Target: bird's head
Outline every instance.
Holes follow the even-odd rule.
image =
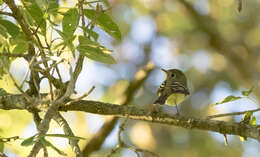
[[[179,82],[183,84],[184,85],[188,84],[187,83],[187,81],[186,77],[183,72],[177,69],[168,69],[170,70],[161,69],[164,73],[165,71],[166,76],[166,80],[170,82]]]

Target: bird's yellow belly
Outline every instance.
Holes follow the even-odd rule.
[[[186,96],[185,94],[179,93],[176,93],[172,94],[167,98],[166,103],[168,105],[174,106],[179,104],[184,101],[184,100]]]

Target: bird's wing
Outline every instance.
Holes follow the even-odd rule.
[[[187,87],[186,86],[179,82],[173,82],[172,84],[168,84],[166,88],[166,81],[164,81],[160,86],[158,89],[157,93],[159,97],[157,99],[154,103],[155,104],[165,104],[166,99],[167,101],[168,96],[174,93],[182,93],[186,95],[189,95],[189,91]]]
[[[189,91],[188,88],[181,83],[179,82],[173,82],[172,84],[168,85],[170,87],[171,91],[171,93],[182,93],[186,95],[189,95]]]
[[[165,104],[166,99],[167,101],[168,96],[169,95],[165,93],[167,92],[162,92],[160,96],[158,97],[154,103],[155,104],[161,104],[161,105]]]
[[[166,82],[165,80],[160,86],[157,91],[157,95],[159,96],[157,99],[154,103],[155,104],[164,104],[168,96],[166,90],[165,92]]]

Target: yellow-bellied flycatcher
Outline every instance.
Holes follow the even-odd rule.
[[[184,101],[186,96],[190,94],[188,89],[187,86],[187,81],[186,77],[183,72],[177,69],[172,69],[168,70],[162,69],[162,71],[166,73],[166,77],[165,81],[161,84],[157,92],[158,96],[159,96],[157,100],[153,103],[156,104],[162,104],[160,105],[167,104],[172,106],[176,106],[177,111],[178,115],[179,113],[177,105]]]

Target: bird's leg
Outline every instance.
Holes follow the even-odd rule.
[[[150,115],[152,119],[152,123],[154,121],[154,117],[156,117],[156,115],[160,114],[162,110],[161,107],[161,105],[159,104],[154,103],[152,104],[146,107],[149,107],[147,108],[149,111],[149,115]]]
[[[177,100],[175,100],[175,105],[177,112],[177,113],[175,114],[180,115],[178,109],[178,105],[177,107],[178,103],[177,105]]]
[[[178,107],[179,106],[175,105],[177,111],[177,115],[179,115]]]
[[[162,111],[161,106],[160,104],[154,104],[156,103],[152,104],[151,109],[152,112],[154,113],[158,113]]]

